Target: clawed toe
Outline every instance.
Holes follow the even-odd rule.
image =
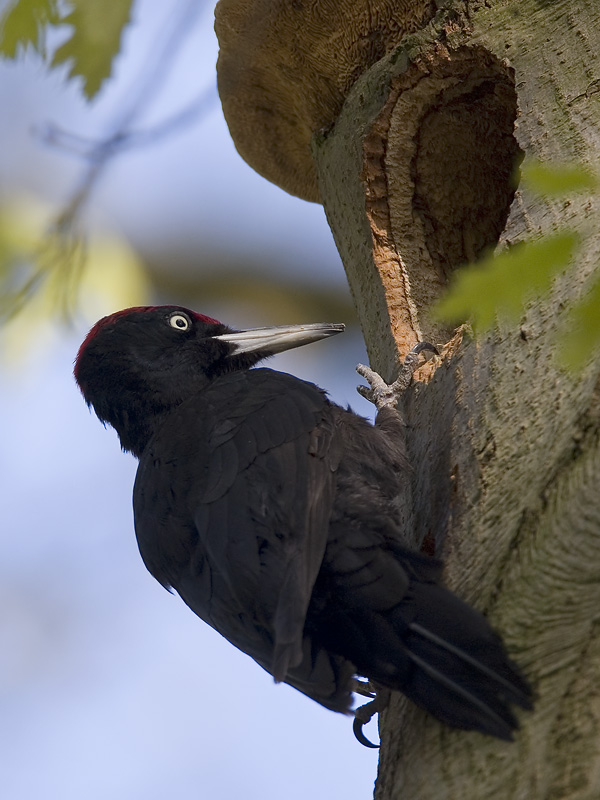
[[[386,384],[379,374],[363,364],[357,365],[356,370],[368,383],[370,387],[360,386],[356,390],[364,397],[375,404],[379,411],[386,407],[395,407],[398,401],[409,385],[413,375],[419,365],[419,355],[425,351],[439,355],[438,349],[432,344],[425,342],[418,342],[406,356],[397,379],[391,384]]]
[[[363,731],[363,726],[369,722],[376,714],[383,710],[388,706],[391,694],[390,690],[383,688],[378,688],[374,699],[370,702],[356,709],[353,725],[353,731],[356,738],[363,746],[376,749],[380,746],[371,742],[365,735]]]

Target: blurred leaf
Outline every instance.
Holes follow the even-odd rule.
[[[29,198],[21,197],[12,199],[11,203],[0,206],[0,318],[10,319],[20,312],[54,273],[58,272],[60,277],[54,281],[57,292],[60,288],[61,301],[55,304],[63,308],[69,305],[67,298],[73,293],[66,288],[74,284],[72,277],[81,260],[81,244],[78,238],[46,233],[49,224],[48,211],[39,203]]]
[[[559,358],[562,364],[573,371],[580,371],[594,356],[598,357],[600,350],[600,276],[598,276],[584,298],[572,307],[568,315],[566,331],[561,340],[559,352]]]
[[[581,164],[546,164],[536,161],[526,161],[521,168],[522,183],[531,190],[543,196],[559,196],[578,191],[597,191],[599,187],[599,178]]]
[[[6,57],[14,59],[30,45],[39,53],[45,57],[45,30],[48,25],[55,25],[59,23],[58,0],[18,0],[9,5],[0,18],[0,54]]]
[[[56,329],[57,317],[62,316],[70,300],[90,323],[116,309],[148,302],[150,290],[146,272],[136,253],[124,239],[107,233],[94,235],[86,245],[81,239],[63,238],[57,234],[45,235],[48,222],[48,210],[30,198],[20,198],[0,207],[0,286],[1,308],[7,318],[0,329],[0,355],[14,363],[21,363],[25,354],[42,342],[46,343]],[[19,315],[9,316],[14,309],[19,309]]]
[[[72,26],[72,34],[55,52],[50,67],[56,67],[69,62],[68,78],[81,77],[83,81],[83,92],[88,99],[92,99],[100,89],[104,81],[110,76],[114,59],[119,53],[123,29],[128,24],[133,0],[65,0],[20,0],[9,5],[0,18],[0,54],[10,58],[15,58],[30,45],[45,58],[45,33],[48,26]]]
[[[574,254],[578,239],[576,233],[564,232],[545,237],[539,241],[520,244],[496,256],[462,269],[456,273],[446,296],[434,306],[433,312],[436,318],[450,322],[470,320],[476,332],[488,330],[493,324],[497,315],[512,320],[518,320],[528,301],[548,290],[556,274],[567,266]]]
[[[120,309],[135,305],[146,305],[150,300],[150,286],[146,270],[137,253],[125,239],[112,233],[103,233],[92,238],[88,249],[84,273],[80,284],[78,309],[91,324],[99,318]]]
[[[52,68],[70,61],[69,77],[81,76],[83,80],[83,90],[86,97],[91,99],[96,95],[105,79],[110,76],[114,58],[119,52],[122,33],[130,18],[132,0],[70,0],[71,12],[63,18],[62,23],[73,26],[73,34],[55,53],[51,63]]]

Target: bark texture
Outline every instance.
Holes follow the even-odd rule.
[[[519,326],[499,330],[483,342],[455,339],[429,381],[416,384],[405,400],[414,476],[405,515],[411,522],[414,544],[425,542],[446,560],[448,583],[463,597],[487,612],[538,693],[535,713],[522,715],[522,729],[513,745],[447,729],[397,696],[383,717],[381,757],[376,800],[597,799],[600,795],[600,400],[597,364],[576,378],[560,371],[553,356],[569,303],[579,296],[600,259],[598,198],[577,196],[566,202],[544,202],[514,188],[510,172],[522,153],[548,161],[576,160],[596,167],[600,160],[600,6],[596,0],[489,0],[464,4],[449,2],[430,24],[372,67],[355,83],[332,130],[315,138],[313,147],[322,198],[347,272],[364,330],[372,366],[388,379],[394,376],[398,356],[420,338],[446,342],[452,333],[427,318],[427,305],[443,291],[454,268],[498,243],[508,244],[566,227],[579,231],[583,242],[576,264],[557,280],[549,298],[530,307]]]

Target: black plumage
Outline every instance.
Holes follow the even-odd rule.
[[[148,569],[163,586],[174,588],[193,611],[272,674],[330,709],[347,713],[352,705],[352,675],[363,675],[388,688],[399,690],[447,724],[510,739],[517,722],[510,704],[530,708],[530,690],[484,617],[441,585],[441,562],[403,548],[395,504],[407,472],[400,417],[392,406],[381,408],[374,425],[329,401],[322,389],[284,373],[252,366],[269,354],[335,333],[341,326],[299,326],[236,333],[217,321],[176,306],[130,309],[99,321],[79,350],[74,373],[84,396],[103,421],[115,426],[123,447],[140,459],[134,490],[135,528],[141,554]]]

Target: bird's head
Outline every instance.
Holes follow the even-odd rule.
[[[74,375],[87,404],[93,407],[100,420],[116,429],[123,448],[139,456],[156,428],[171,409],[202,389],[209,382],[220,375],[237,370],[248,369],[265,357],[342,332],[344,325],[320,324],[270,327],[236,331],[214,319],[179,306],[132,307],[103,318],[93,326],[79,349],[75,364]]]

